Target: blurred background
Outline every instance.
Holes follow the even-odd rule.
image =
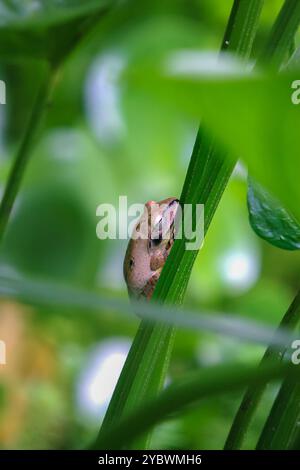
[[[78,292],[89,290],[102,292],[127,301],[127,293],[122,274],[122,266],[127,240],[98,240],[96,236],[96,207],[102,203],[118,204],[119,195],[127,195],[130,203],[179,196],[199,124],[190,120],[139,90],[127,87],[121,76],[139,58],[157,51],[184,49],[195,51],[215,51],[219,49],[232,3],[228,0],[144,0],[118,10],[113,28],[109,22],[102,23],[66,63],[41,135],[36,145],[0,251],[0,284],[8,286],[2,290],[0,308],[0,339],[6,342],[7,365],[0,365],[0,447],[5,448],[78,448],[88,444],[98,430],[139,321],[134,315],[128,316],[99,309],[96,313],[87,309],[42,303],[35,299],[35,282],[45,291],[70,286]],[[186,295],[185,306],[200,311],[215,311],[238,315],[276,326],[293,297],[298,284],[300,269],[300,254],[277,249],[260,240],[250,229],[246,203],[246,168],[239,164],[234,173],[195,265]],[[241,397],[240,393],[208,400],[156,429],[152,443],[153,448],[213,449],[222,447]],[[0,182],[3,189],[11,163],[23,133],[36,91],[44,75],[44,66],[39,61],[1,62],[0,72],[7,85],[7,104],[0,107]],[[178,331],[168,382],[202,365],[215,364],[229,359],[260,358],[264,348],[215,335]],[[255,49],[261,45],[282,3],[276,0],[267,0]],[[265,416],[261,411],[253,426],[246,445],[251,446]],[[21,302],[12,286],[15,279],[27,293]],[[267,410],[274,390],[270,387],[262,409]]]

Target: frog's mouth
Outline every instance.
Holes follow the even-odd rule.
[[[162,240],[167,240],[174,239],[175,233],[175,220],[177,212],[179,205],[179,199],[173,199],[168,203],[164,205],[166,206],[163,210],[162,214],[160,218],[153,227],[151,231],[151,240],[155,246],[162,242]]]

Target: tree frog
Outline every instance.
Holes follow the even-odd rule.
[[[179,200],[174,197],[171,197],[158,202],[148,201],[145,205],[144,212],[135,227],[128,245],[124,261],[123,271],[128,290],[129,296],[136,299],[143,298],[150,300],[163,267],[173,245],[175,236],[174,221],[179,204]],[[146,234],[142,238],[137,235],[142,232],[141,227],[146,227]]]

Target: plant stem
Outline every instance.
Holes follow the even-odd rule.
[[[122,417],[151,396],[155,396],[161,388],[164,382],[172,350],[175,331],[173,327],[159,323],[155,324],[143,320],[137,333],[116,387],[100,431],[98,439],[106,433],[108,428]],[[205,130],[200,128],[187,173],[181,197],[181,203],[199,203],[206,204],[205,211],[205,230],[208,228],[233,169],[235,164],[235,160],[230,161],[227,157],[217,151],[213,139],[208,136]],[[185,250],[185,239],[177,239],[167,260],[153,295],[153,301],[173,303],[178,305],[182,302],[192,268],[198,252]],[[224,50],[236,51],[245,58],[249,56],[256,33],[263,0],[235,0],[231,13],[223,44]],[[147,436],[134,445],[145,449],[148,438]]]
[[[254,414],[265,389],[265,384],[263,383],[259,385],[250,385],[247,390],[244,396],[238,411],[233,422],[224,447],[225,450],[234,449],[240,449]],[[295,298],[283,318],[279,326],[279,329],[284,328],[294,329],[300,319],[300,289]],[[260,364],[259,367],[263,367],[271,361],[277,361],[278,365],[280,363],[286,351],[287,347],[275,348],[270,345],[265,352]]]
[[[22,141],[12,166],[4,191],[0,206],[0,244],[7,228],[8,221],[14,205],[30,156],[31,152],[33,146],[45,112],[49,105],[57,75],[56,69],[49,68],[46,76],[35,99],[34,105],[24,134]]]

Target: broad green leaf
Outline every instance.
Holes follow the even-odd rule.
[[[54,60],[70,50],[94,20],[98,19],[108,7],[115,5],[118,0],[87,0],[83,2],[79,0],[0,0],[0,56],[8,59],[25,58],[33,58]]]
[[[248,194],[247,198],[248,202],[249,217],[251,225],[256,234],[273,245],[286,250],[295,250],[300,249],[300,225],[281,205],[278,200],[273,197],[260,185],[251,179],[249,179],[248,190]]]
[[[297,76],[293,74],[253,73],[245,74],[230,58],[223,58],[217,64],[216,57],[195,54],[191,56],[187,53],[181,52],[168,58],[158,70],[156,66],[143,65],[133,68],[129,80],[171,106],[194,117],[202,118],[208,128],[218,141],[233,155],[241,157],[248,165],[250,174],[262,184],[284,204],[290,212],[300,220],[300,188],[297,176],[300,170],[299,149],[299,137],[300,105],[292,104],[292,95],[296,90],[291,87]],[[214,60],[214,68],[208,71]]]

